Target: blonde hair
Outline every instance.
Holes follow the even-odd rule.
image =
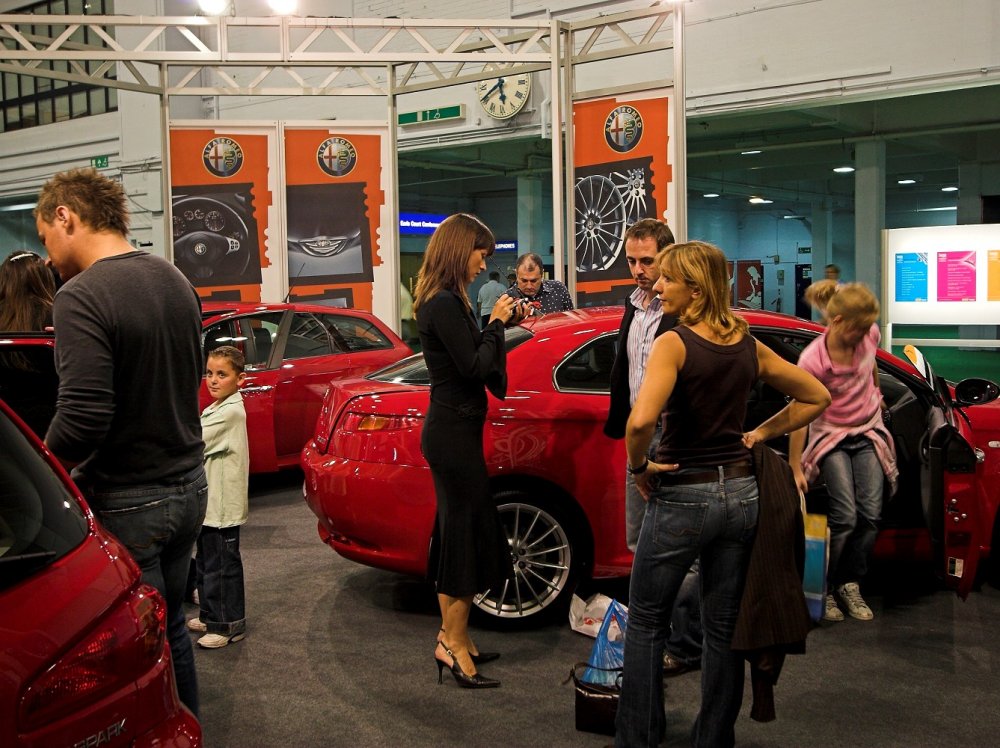
[[[730,310],[729,264],[722,250],[707,242],[693,241],[673,245],[657,254],[656,261],[661,273],[700,291],[700,295],[692,300],[680,317],[680,323],[690,326],[703,322],[725,342],[737,334],[748,334],[748,324],[743,318],[736,315]]]
[[[840,285],[837,280],[826,279],[813,283],[807,287],[804,296],[807,303],[825,317],[826,313],[826,308],[829,301],[837,291]]]
[[[828,321],[839,315],[845,322],[855,327],[870,327],[878,318],[880,311],[880,305],[873,292],[866,285],[859,283],[850,283],[839,286],[826,304],[825,313]]]
[[[459,295],[468,310],[472,309],[467,293],[469,258],[475,250],[486,250],[487,256],[492,255],[495,249],[494,235],[481,220],[471,214],[459,213],[448,217],[437,227],[429,241],[419,273],[415,289],[413,309],[416,316],[421,305],[442,290],[450,290]]]

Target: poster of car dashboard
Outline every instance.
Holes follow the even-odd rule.
[[[202,126],[192,128],[172,127],[170,133],[170,159],[173,254],[175,264],[193,284],[204,299],[260,301],[263,286],[276,291],[281,287],[280,271],[267,251],[268,217],[274,201],[273,173],[269,166],[273,159],[274,137],[268,128],[209,129]]]
[[[972,325],[995,324],[1000,320],[1000,224],[984,224],[887,230],[884,239],[884,274],[888,303],[886,322],[897,324],[968,324]]]
[[[634,288],[624,253],[624,233],[630,225],[642,218],[660,218],[670,221],[673,153],[672,148],[673,119],[669,112],[672,101],[672,88],[577,102],[573,106],[574,217],[576,286],[578,306],[618,303]]]

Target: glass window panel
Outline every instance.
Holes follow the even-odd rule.
[[[117,111],[117,89],[111,88],[105,89],[107,98],[107,111]]]
[[[24,96],[28,96],[34,94],[36,89],[35,83],[36,79],[28,76],[19,76],[19,95]]]
[[[73,93],[71,100],[71,117],[77,117],[89,114],[87,95],[86,91]]]

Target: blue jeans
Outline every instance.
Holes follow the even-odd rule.
[[[149,485],[111,491],[92,491],[86,494],[96,516],[104,527],[117,537],[131,553],[142,573],[142,581],[156,588],[165,599],[167,608],[167,630],[179,699],[197,716],[199,707],[197,682],[191,641],[186,629],[183,604],[191,553],[205,515],[208,489],[204,470],[200,465],[174,485]]]
[[[657,746],[664,737],[665,727],[661,660],[676,596],[694,560],[701,559],[702,622],[704,634],[701,708],[691,736],[695,746],[733,746],[735,739],[734,726],[742,701],[744,681],[744,657],[730,649],[745,580],[746,569],[757,525],[758,491],[754,477],[724,479],[709,483],[662,487],[654,490],[641,531],[631,577],[629,615],[625,647],[623,683],[616,724],[616,747]]]
[[[634,476],[625,470],[625,517],[626,545],[633,553],[636,549],[643,520],[646,513],[647,503],[637,488]],[[650,445],[647,451],[647,455],[650,460],[655,461],[656,453],[662,434],[662,422],[658,421],[653,434]]]
[[[881,512],[884,475],[871,441],[867,437],[859,436],[843,440],[823,459],[820,468],[829,496],[828,522],[831,535],[828,573],[827,578],[831,588],[840,584],[859,581],[867,572],[867,564],[878,533],[878,523]]]
[[[240,526],[221,528],[204,526],[198,536],[196,561],[200,611],[199,619],[205,624],[207,632],[227,636],[233,636],[244,632],[246,628],[244,585],[244,572],[239,548]]]
[[[673,659],[691,667],[699,667],[701,661],[703,636],[701,620],[700,563],[696,560],[685,576],[675,600],[670,622],[670,630],[666,643],[666,651]]]

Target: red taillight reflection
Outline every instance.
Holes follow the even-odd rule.
[[[409,416],[368,414],[349,411],[344,416],[338,426],[338,430],[348,432],[383,432],[415,428],[419,426],[423,419],[419,417]]]
[[[131,593],[78,644],[66,653],[27,688],[21,700],[19,712],[20,732],[30,732],[65,716],[134,681],[153,667],[163,654],[166,631],[166,606],[158,591],[144,583]]]

